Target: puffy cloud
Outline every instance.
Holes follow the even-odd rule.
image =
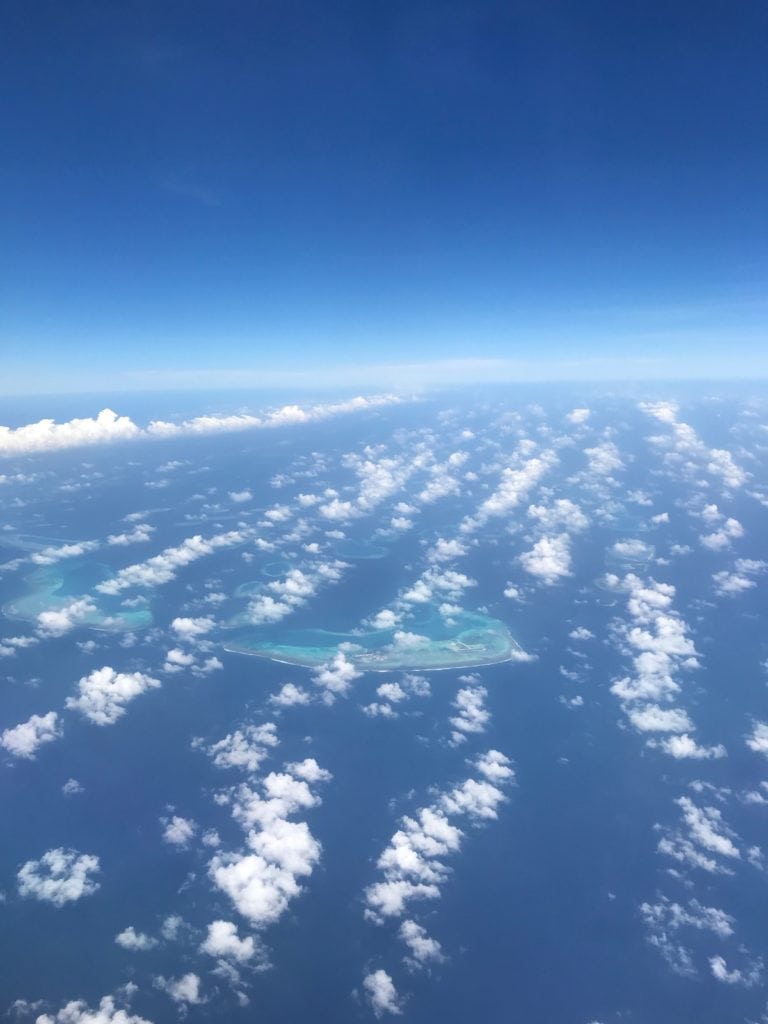
[[[40,859],[27,861],[17,873],[18,891],[22,897],[29,897],[52,903],[58,907],[77,900],[98,890],[100,884],[91,877],[100,871],[100,860],[96,855],[80,854],[73,849],[55,848],[44,853]]]
[[[142,932],[137,932],[133,926],[129,926],[115,936],[115,943],[127,950],[132,951],[147,951],[154,948],[158,945],[158,940]]]
[[[131,531],[116,535],[109,535],[107,541],[108,545],[113,546],[126,546],[135,543],[144,543],[150,540],[155,528],[147,524],[139,524]]]
[[[180,638],[188,640],[194,640],[209,633],[216,626],[214,621],[210,616],[193,618],[185,617],[178,617],[173,620],[171,624],[171,628]]]
[[[353,663],[347,659],[343,651],[338,651],[330,661],[319,667],[312,679],[314,683],[325,691],[324,699],[330,704],[338,696],[344,696],[349,690],[353,681],[363,675],[355,667]]]
[[[196,822],[174,814],[170,820],[162,819],[165,826],[162,837],[164,842],[182,848],[186,848],[191,841],[197,829]]]
[[[526,572],[539,578],[547,585],[555,584],[559,579],[570,575],[571,558],[570,553],[570,536],[566,533],[554,536],[544,536],[537,541],[531,550],[522,554],[519,560]]]
[[[363,981],[363,987],[370,1005],[376,1017],[381,1017],[384,1013],[398,1015],[402,1013],[402,1005],[393,981],[389,974],[382,968],[366,975]]]
[[[768,723],[760,722],[756,722],[754,726],[752,734],[746,740],[746,745],[755,752],[768,756]]]
[[[728,518],[718,530],[706,535],[700,536],[700,543],[709,549],[715,551],[722,550],[730,546],[731,540],[740,538],[744,536],[744,529],[740,522],[734,518]]]
[[[80,679],[78,686],[78,696],[67,698],[66,707],[80,712],[96,725],[112,725],[125,713],[126,705],[147,690],[161,686],[158,680],[140,672],[128,673],[119,673],[109,666],[105,666]]]
[[[439,898],[441,884],[449,874],[442,858],[459,850],[463,833],[450,819],[454,817],[467,817],[476,822],[489,820],[496,817],[497,806],[506,798],[498,785],[511,782],[514,774],[506,757],[498,751],[490,751],[476,760],[474,765],[484,777],[482,781],[472,778],[437,796],[432,804],[417,811],[413,817],[407,815],[401,819],[400,826],[377,861],[377,866],[383,875],[383,880],[371,884],[365,891],[366,917],[381,924],[387,917],[402,917],[411,901]]]
[[[92,1010],[83,1000],[74,1000],[69,1002],[53,1016],[47,1014],[43,1014],[37,1017],[35,1024],[152,1024],[145,1019],[117,1006],[113,996],[106,996],[101,999],[97,1010]]]
[[[314,405],[306,408],[290,405],[276,409],[261,416],[241,415],[202,416],[179,423],[153,421],[145,428],[138,427],[129,417],[119,416],[110,409],[104,409],[94,418],[79,418],[57,424],[53,419],[46,419],[14,429],[0,425],[0,456],[10,456],[151,437],[166,437],[208,435],[226,432],[318,422],[335,416],[369,410],[400,402],[400,398],[393,395],[362,396],[346,401]]]
[[[467,553],[467,548],[462,542],[456,539],[447,540],[439,536],[428,555],[429,560],[435,562],[441,562],[450,561],[463,556]]]
[[[14,727],[4,730],[0,736],[0,743],[12,756],[29,759],[33,759],[39,747],[60,737],[61,731],[58,720],[58,714],[53,710],[42,716],[33,715],[25,722]]]
[[[79,557],[97,549],[100,544],[96,541],[86,541],[54,547],[48,547],[31,555],[31,559],[35,564],[45,566],[54,564],[62,560]]]
[[[436,940],[428,936],[426,930],[416,922],[412,920],[406,920],[400,925],[399,936],[409,949],[409,955],[406,959],[411,966],[423,966],[432,962],[437,963],[443,962],[445,958],[442,952],[441,944]]]
[[[301,687],[289,682],[283,685],[277,693],[270,696],[269,702],[278,707],[285,707],[308,704],[311,700],[310,694]]]
[[[240,491],[229,491],[228,495],[231,501],[235,503],[243,503],[251,501],[253,499],[253,495],[251,491],[247,489]]]
[[[633,709],[628,712],[630,721],[635,728],[642,732],[669,732],[680,733],[694,728],[686,712],[678,708],[663,709],[658,704],[647,704]]]
[[[278,920],[291,902],[301,891],[300,878],[309,876],[320,857],[321,847],[311,834],[305,822],[295,822],[288,819],[298,812],[319,805],[320,799],[309,787],[332,777],[311,758],[301,762],[288,764],[283,772],[273,772],[260,782],[261,793],[244,784],[237,790],[233,805],[233,815],[247,831],[248,852],[216,855],[209,864],[209,874],[215,885],[229,897],[238,911],[255,927],[262,928]]]
[[[658,843],[658,851],[682,863],[712,873],[732,873],[727,862],[740,859],[741,854],[734,841],[737,837],[726,825],[719,810],[710,806],[700,807],[687,797],[680,797],[675,802],[681,810],[686,833],[681,830],[669,831]]]
[[[131,439],[140,436],[141,430],[127,417],[120,417],[109,409],[104,409],[94,418],[75,419],[58,425],[50,418],[14,429],[0,425],[0,455],[7,456],[62,449],[111,441]]]
[[[156,988],[167,993],[174,1002],[183,1005],[200,1005],[205,1001],[200,992],[201,980],[198,975],[191,972],[177,979],[159,976],[154,979],[154,984]]]
[[[609,476],[613,471],[623,469],[624,465],[616,445],[609,441],[583,451],[588,459],[589,469],[592,473],[602,476]]]
[[[61,608],[48,610],[39,613],[36,620],[38,632],[44,637],[57,637],[62,636],[84,623],[93,615],[97,613],[97,609],[94,603],[88,598],[80,598]]]
[[[575,425],[579,425],[585,423],[589,418],[592,412],[587,408],[576,408],[566,415],[566,419],[571,423]]]
[[[569,639],[580,640],[587,640],[594,639],[594,635],[590,630],[585,627],[577,627],[569,633]]]
[[[256,772],[262,762],[269,754],[269,748],[274,748],[278,743],[275,724],[270,722],[259,725],[247,725],[226,736],[206,749],[215,766],[225,768],[238,768],[248,772]]]
[[[678,760],[685,759],[719,759],[727,755],[726,748],[721,744],[710,746],[703,746],[696,743],[694,739],[686,734],[670,737],[661,741],[657,741],[656,745],[666,753]]]
[[[473,532],[486,523],[489,518],[506,515],[520,504],[539,481],[557,462],[557,456],[551,451],[521,463],[520,468],[507,467],[502,471],[500,484],[494,493],[481,504],[476,516],[465,519],[461,527],[463,533]]]
[[[449,719],[450,723],[453,728],[451,735],[451,744],[455,746],[465,742],[468,734],[482,733],[485,729],[490,718],[489,712],[485,709],[484,702],[487,695],[487,688],[480,686],[469,686],[459,690],[452,706],[457,710],[457,714]]]
[[[241,939],[238,934],[237,926],[232,922],[217,920],[209,924],[206,938],[200,947],[200,951],[213,957],[245,963],[253,959],[258,950],[255,940],[251,935]]]
[[[548,506],[540,505],[530,505],[528,509],[528,516],[545,530],[553,530],[559,528],[574,532],[580,531],[588,527],[589,520],[578,505],[568,499],[558,499]]]
[[[134,564],[121,569],[115,577],[97,585],[95,590],[108,595],[115,595],[128,588],[137,587],[149,588],[168,583],[175,578],[179,569],[218,550],[241,544],[250,538],[250,532],[235,530],[212,536],[206,539],[199,535],[187,538],[178,546],[166,548],[158,555],[154,556],[143,562]]]
[[[762,975],[762,963],[758,962],[754,963],[745,971],[738,969],[729,970],[725,959],[720,954],[710,958],[709,963],[712,975],[720,982],[731,985],[740,985],[746,987],[751,987],[760,982]]]

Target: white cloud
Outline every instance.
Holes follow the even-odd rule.
[[[33,759],[39,747],[60,737],[61,733],[57,712],[51,711],[42,716],[33,715],[25,722],[14,727],[4,730],[0,736],[0,743],[12,756],[29,759]]]
[[[589,418],[592,412],[587,408],[576,408],[567,414],[566,418],[571,424],[578,425],[585,423]]]
[[[207,936],[200,947],[200,951],[213,957],[245,963],[252,959],[257,954],[257,946],[253,936],[239,937],[236,923],[221,920],[216,920],[209,924]]]
[[[31,555],[31,561],[38,565],[47,566],[66,559],[79,557],[97,549],[100,544],[96,541],[85,541],[54,547],[48,547]]]
[[[167,843],[182,848],[187,848],[197,830],[196,822],[174,814],[170,820],[163,819],[162,823],[165,825],[162,838]]]
[[[459,850],[463,833],[449,818],[466,816],[475,822],[491,820],[496,817],[498,805],[506,798],[497,784],[511,783],[514,775],[506,757],[498,751],[489,751],[475,761],[474,765],[484,777],[484,782],[471,778],[437,796],[431,805],[418,810],[413,817],[406,816],[401,819],[400,826],[377,861],[377,865],[384,879],[368,886],[365,892],[366,917],[378,923],[389,917],[399,917],[405,914],[408,904],[413,900],[434,899],[440,897],[440,886],[449,873],[441,858]]]
[[[748,970],[744,971],[737,969],[729,970],[725,959],[720,954],[710,958],[709,962],[712,975],[720,982],[730,985],[740,985],[746,987],[751,987],[760,982],[762,974],[762,964],[758,962],[751,964]]]
[[[114,996],[106,996],[101,999],[97,1010],[92,1010],[83,1000],[74,1000],[69,1002],[53,1016],[47,1014],[43,1014],[37,1017],[35,1024],[152,1024],[146,1019],[128,1012],[125,1008],[117,1007]]]
[[[684,734],[670,737],[657,743],[658,747],[671,756],[678,760],[685,759],[720,759],[727,755],[726,749],[721,743],[708,747],[697,744],[690,735]]]
[[[412,920],[407,920],[402,922],[399,932],[399,936],[408,948],[410,954],[407,958],[408,963],[414,966],[423,966],[429,963],[439,963],[444,961],[441,944],[436,940],[428,936],[426,930],[416,922]]]
[[[544,536],[537,541],[531,550],[522,554],[519,560],[526,572],[539,578],[547,585],[555,584],[559,579],[570,575],[571,558],[570,553],[570,536],[566,533],[554,536]]]
[[[490,718],[490,713],[484,708],[484,702],[487,695],[487,689],[482,686],[469,686],[459,690],[452,705],[458,713],[449,719],[453,731],[451,735],[451,745],[458,745],[466,740],[468,734],[475,734],[484,732]]]
[[[139,524],[131,531],[116,535],[109,535],[107,541],[108,545],[113,546],[126,546],[135,543],[144,543],[150,540],[155,528],[147,524]]]
[[[206,749],[215,766],[225,768],[238,768],[248,772],[256,772],[261,764],[269,755],[269,749],[275,747],[278,743],[275,723],[268,722],[260,725],[247,725],[226,736]]]
[[[228,495],[231,501],[235,503],[243,503],[251,501],[253,499],[253,495],[251,491],[247,489],[240,491],[229,491]]]
[[[580,531],[588,527],[589,520],[578,505],[568,499],[558,499],[548,506],[540,505],[530,505],[528,509],[528,516],[545,530],[553,530],[560,528],[574,532]]]
[[[308,704],[311,700],[310,694],[301,687],[289,682],[283,685],[277,693],[270,696],[269,703],[279,707],[285,707]]]
[[[58,907],[96,892],[100,885],[91,877],[100,871],[100,860],[96,855],[80,854],[74,850],[55,848],[44,853],[40,859],[27,861],[17,873],[18,890],[22,897],[29,897],[52,903]]]
[[[97,609],[94,603],[88,598],[80,598],[59,609],[42,611],[37,617],[37,630],[43,637],[57,637],[62,636],[88,620],[89,617],[97,613]]]
[[[393,395],[368,396],[359,396],[347,401],[315,405],[304,408],[294,405],[288,405],[259,416],[243,414],[237,415],[202,416],[179,423],[153,421],[145,428],[138,427],[129,417],[119,416],[110,409],[104,409],[94,418],[80,418],[61,423],[46,419],[14,429],[0,425],[0,456],[10,456],[144,438],[207,435],[228,432],[316,422],[336,416],[362,411],[400,402],[400,398]]]
[[[158,945],[158,940],[142,932],[137,932],[133,926],[129,926],[121,932],[115,936],[115,943],[127,950],[134,951],[147,951],[154,948]]]
[[[656,704],[647,704],[639,707],[632,708],[628,713],[630,721],[635,728],[642,732],[685,732],[694,728],[686,712],[678,708],[670,708],[664,709]]]
[[[159,976],[154,979],[154,984],[156,988],[167,993],[174,1002],[183,1005],[199,1005],[205,1002],[200,992],[201,979],[195,974],[191,972],[177,979]]]
[[[291,902],[301,891],[300,878],[309,876],[320,857],[321,847],[311,834],[306,823],[288,820],[297,812],[317,806],[321,800],[309,786],[331,779],[330,773],[321,768],[313,758],[301,762],[288,764],[283,772],[272,772],[260,782],[261,792],[246,785],[238,787],[233,804],[233,815],[246,831],[249,852],[215,855],[209,865],[209,873],[216,886],[229,896],[237,910],[257,929],[278,921]]]
[[[73,710],[78,710],[93,723],[99,725],[112,725],[125,713],[126,705],[147,690],[161,686],[160,681],[142,673],[119,673],[109,666],[105,666],[80,679],[78,686],[79,695],[75,698],[71,697],[66,699],[66,708]]]
[[[760,722],[756,722],[754,726],[752,734],[746,740],[746,745],[753,751],[768,756],[768,723]]]
[[[97,585],[95,589],[101,593],[109,595],[116,595],[126,589],[133,587],[149,588],[168,583],[175,578],[179,569],[218,550],[245,543],[251,536],[251,532],[235,530],[205,538],[199,535],[187,538],[178,546],[166,548],[158,555],[154,556],[143,562],[134,564],[121,569],[113,578]]]
[[[209,633],[215,626],[214,620],[210,617],[188,618],[190,617],[176,617],[171,624],[171,629],[180,637],[187,640],[196,639]]]
[[[343,696],[347,694],[353,681],[362,675],[346,657],[343,651],[339,651],[330,661],[319,667],[312,677],[313,682],[325,691],[324,699],[330,704],[338,696]]]
[[[381,1017],[384,1013],[398,1015],[402,1013],[402,1005],[393,981],[389,974],[384,969],[379,969],[367,975],[363,981],[363,986],[370,1005],[376,1017]]]

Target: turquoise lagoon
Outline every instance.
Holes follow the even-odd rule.
[[[95,586],[113,576],[109,567],[97,562],[76,561],[48,567],[40,567],[23,578],[28,591],[6,603],[2,609],[4,615],[9,618],[35,624],[41,612],[60,610],[85,597],[94,606],[94,610],[85,614],[79,621],[84,625],[92,628],[114,632],[125,632],[148,627],[152,622],[152,614],[147,608],[127,609],[121,606],[120,599],[94,593]]]
[[[512,660],[524,653],[503,622],[483,614],[463,611],[448,621],[433,609],[415,628],[417,632],[408,632],[406,643],[396,641],[395,630],[358,630],[351,632],[334,632],[321,629],[260,628],[238,629],[224,645],[225,650],[305,667],[317,667],[331,660],[340,649],[360,671],[431,671],[453,669],[468,669]]]

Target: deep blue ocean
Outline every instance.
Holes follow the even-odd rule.
[[[697,389],[455,392],[280,427],[105,443],[4,455],[0,462],[0,602],[5,608],[35,588],[27,579],[47,556],[64,582],[52,610],[88,594],[97,611],[56,635],[35,617],[0,619],[0,641],[26,636],[29,646],[7,643],[1,665],[0,891],[0,1007],[27,1021],[81,999],[93,1009],[108,994],[149,1021],[355,1022],[392,1014],[416,1024],[734,1024],[765,1019],[767,784],[766,754],[746,742],[768,717],[766,603],[768,406],[748,389],[728,395]],[[433,588],[435,600],[500,620],[528,658],[468,669],[421,671],[431,692],[390,704],[391,715],[371,712],[381,683],[405,681],[403,671],[361,672],[330,702],[313,669],[224,651],[235,622],[250,614],[260,635],[279,638],[282,629],[355,631],[385,609],[395,609],[401,630],[418,633],[418,604],[404,597],[420,578]],[[287,815],[307,824],[322,853],[276,920],[263,923],[243,913],[211,877],[211,859],[245,856],[247,834],[232,814],[235,791],[309,757],[333,776],[311,787],[319,802]],[[385,877],[378,861],[406,816],[438,805],[449,790],[478,775],[477,759],[489,749],[503,753],[515,769],[492,818],[450,817],[463,834],[459,849],[444,856],[438,897],[416,900],[379,924],[365,917],[367,890]],[[264,407],[260,397],[151,396],[17,401],[1,420],[10,426],[96,414],[106,404],[137,422]],[[56,849],[97,856],[97,889],[61,904],[20,889],[19,871]],[[124,705],[113,724],[98,725],[73,704],[79,681],[105,666],[158,681]],[[237,530],[242,538],[174,569],[166,582],[129,584],[109,597],[94,587],[198,534],[208,538]],[[255,771],[217,767],[206,749],[236,730],[269,722],[278,738]],[[208,925],[220,919],[259,939],[269,966],[201,952]],[[625,701],[611,689],[617,679],[637,677],[641,650],[668,657],[662,674],[677,686]],[[283,599],[280,570],[299,570],[308,588],[279,621],[265,623],[237,586]],[[399,927],[412,919],[441,944],[442,958],[409,965]],[[52,710],[59,735],[22,754],[11,730]],[[457,693],[478,690],[487,719],[452,742]],[[675,588],[662,609],[633,614],[631,599],[649,580]],[[151,612],[151,626],[126,631],[92,617],[138,606]],[[637,725],[649,708],[685,714],[684,728],[650,730]],[[389,1007],[374,1002],[363,981],[382,969],[397,992]],[[192,824],[188,843],[167,842],[163,831],[174,814]],[[308,703],[284,707],[270,700],[288,682],[304,690]],[[146,950],[126,949],[114,939],[129,926],[153,940]],[[173,624],[177,618],[212,619],[199,639],[184,637]],[[668,620],[689,639],[696,655],[664,647]],[[153,527],[148,541],[107,543],[139,522]],[[662,743],[683,734],[694,756],[675,756]],[[93,541],[80,556],[44,555],[47,549]],[[462,552],[439,560],[437,539],[457,540]],[[613,547],[631,539],[647,547],[632,560]],[[193,999],[172,985],[189,973],[198,978]],[[514,496],[497,497],[506,472],[517,472]],[[168,650],[190,655],[190,664],[168,671]],[[717,909],[732,923],[718,931],[702,908]],[[183,918],[174,938],[163,938],[163,921]],[[453,588],[438,575],[451,571],[470,581]],[[325,580],[320,567],[337,563],[338,581]],[[218,833],[218,851],[201,840],[207,829]],[[536,479],[530,461],[543,458],[547,468]]]

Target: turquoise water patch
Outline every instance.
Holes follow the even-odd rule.
[[[334,546],[335,553],[342,558],[354,560],[375,559],[382,559],[387,553],[387,548],[369,541],[363,541],[346,538],[335,543]]]
[[[36,623],[41,612],[61,610],[80,598],[87,598],[94,608],[79,620],[84,626],[114,632],[126,632],[148,627],[152,622],[152,614],[147,608],[127,609],[120,605],[120,599],[92,593],[96,585],[112,577],[109,567],[97,562],[78,561],[47,567],[40,567],[23,578],[28,592],[4,604],[2,611],[7,618]]]
[[[418,634],[403,630],[397,638],[395,630],[362,630],[351,632],[335,632],[319,629],[252,628],[235,633],[224,646],[227,651],[255,656],[295,665],[317,667],[329,661],[341,649],[358,670],[374,671],[464,669],[507,661],[523,652],[502,621],[478,613],[462,612],[448,622],[435,611],[418,626]]]

